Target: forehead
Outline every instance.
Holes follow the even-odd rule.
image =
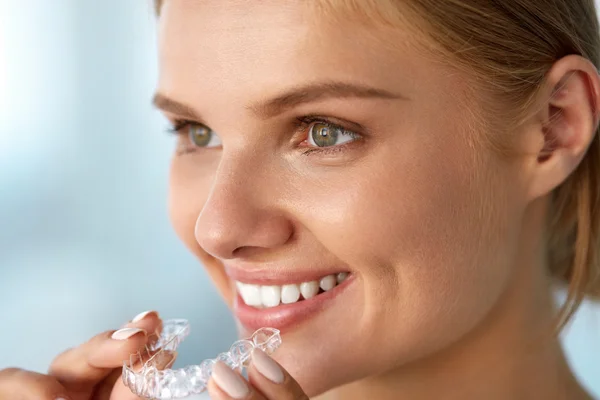
[[[350,20],[340,21],[321,14],[305,0],[267,0],[259,1],[209,0],[167,0],[162,9],[159,30],[160,70],[159,91],[189,103],[198,105],[204,95],[209,95],[213,104],[221,99],[229,103],[258,96],[266,96],[266,91],[323,80],[346,80],[385,88],[401,81],[407,91],[430,72],[423,65],[426,61],[418,57],[408,31],[399,26],[394,29]]]

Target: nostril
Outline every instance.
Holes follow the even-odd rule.
[[[266,249],[275,249],[287,244],[294,238],[294,228],[290,221],[280,216],[268,216],[258,212],[254,217],[247,216],[241,221],[225,225],[222,219],[214,219],[210,221],[204,216],[198,217],[195,227],[195,239],[202,249],[215,258],[228,259],[235,257],[246,257],[251,256]],[[261,219],[259,213],[263,215]]]
[[[250,258],[255,256],[259,254],[265,250],[265,249],[261,247],[251,246],[243,246],[236,248],[232,253],[232,257],[237,258]]]

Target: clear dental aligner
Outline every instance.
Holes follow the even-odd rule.
[[[212,372],[213,365],[220,360],[233,369],[241,372],[244,368],[248,366],[251,352],[254,348],[258,348],[271,355],[281,344],[281,338],[279,330],[272,328],[262,328],[256,331],[250,338],[237,341],[231,346],[228,352],[221,353],[214,359],[205,360],[198,365],[194,365],[175,370],[171,369],[159,370],[156,366],[163,364],[166,359],[190,333],[190,323],[185,319],[164,320],[162,332],[157,340],[146,346],[146,353],[138,352],[130,357],[129,363],[125,362],[123,367],[122,376],[123,382],[136,395],[144,398],[161,400],[182,398],[195,394],[199,394],[205,391]]]

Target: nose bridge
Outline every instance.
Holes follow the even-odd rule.
[[[207,199],[196,221],[195,234],[198,244],[207,252],[216,258],[227,259],[234,257],[236,252],[243,248],[273,248],[285,243],[291,235],[291,225],[277,208],[275,194],[277,190],[265,166],[260,165],[261,156],[250,152],[241,152],[228,154],[224,151]]]

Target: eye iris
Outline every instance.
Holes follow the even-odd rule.
[[[332,146],[336,144],[339,133],[337,128],[333,128],[325,124],[318,123],[313,126],[311,134],[314,142],[318,147],[325,147]]]
[[[203,126],[196,125],[192,125],[189,129],[189,134],[190,140],[195,146],[202,147],[206,146],[210,141],[212,137],[212,133],[211,130]]]

